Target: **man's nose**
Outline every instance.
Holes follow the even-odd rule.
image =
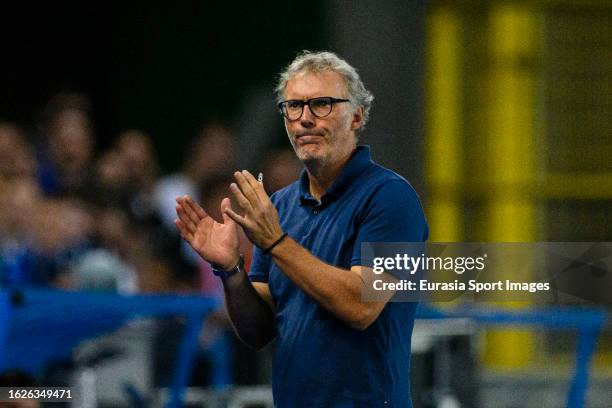
[[[306,128],[310,128],[314,126],[315,124],[315,117],[312,113],[308,104],[305,104],[303,108],[302,116],[300,118],[300,122],[302,126]]]

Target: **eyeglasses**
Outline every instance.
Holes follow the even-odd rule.
[[[318,118],[322,118],[328,116],[332,111],[333,105],[337,103],[348,102],[350,101],[347,99],[339,99],[331,97],[317,97],[305,101],[299,100],[288,100],[280,102],[278,105],[280,111],[288,120],[293,121],[297,120],[302,117],[304,106],[307,105],[314,116]]]

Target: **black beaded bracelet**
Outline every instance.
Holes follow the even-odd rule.
[[[282,241],[289,235],[286,232],[282,234],[280,238],[276,240],[276,241],[263,251],[263,254],[267,254]]]

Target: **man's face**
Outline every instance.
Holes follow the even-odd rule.
[[[340,160],[344,160],[352,152],[356,145],[355,129],[360,126],[362,116],[360,108],[355,113],[349,102],[334,104],[331,112],[328,116],[321,118],[314,116],[307,105],[304,106],[302,115],[299,119],[292,121],[285,118],[285,125],[289,139],[299,159],[306,164],[315,162],[320,165],[334,164]],[[318,97],[332,97],[342,99],[347,99],[347,91],[345,83],[341,76],[337,73],[331,71],[320,73],[305,73],[297,74],[288,81],[285,91],[285,100],[294,99],[303,101]]]

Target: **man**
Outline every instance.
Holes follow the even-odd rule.
[[[262,184],[247,171],[233,173],[236,181],[230,187],[243,215],[233,210],[227,197],[221,203],[223,223],[214,222],[190,197],[177,197],[177,226],[183,236],[203,258],[216,265],[223,280],[227,309],[237,334],[247,344],[258,350],[276,337],[273,383],[275,404],[280,407],[410,407],[409,365],[411,336],[416,304],[396,302],[362,302],[361,297],[361,242],[420,242],[427,239],[428,231],[419,200],[411,186],[401,177],[371,161],[368,146],[357,146],[357,133],[366,123],[373,97],[365,88],[355,69],[334,54],[303,52],[281,74],[277,89],[280,108],[290,142],[305,168],[299,180],[268,198]],[[242,270],[238,248],[238,225],[242,228],[255,246],[252,265],[248,275]]]

